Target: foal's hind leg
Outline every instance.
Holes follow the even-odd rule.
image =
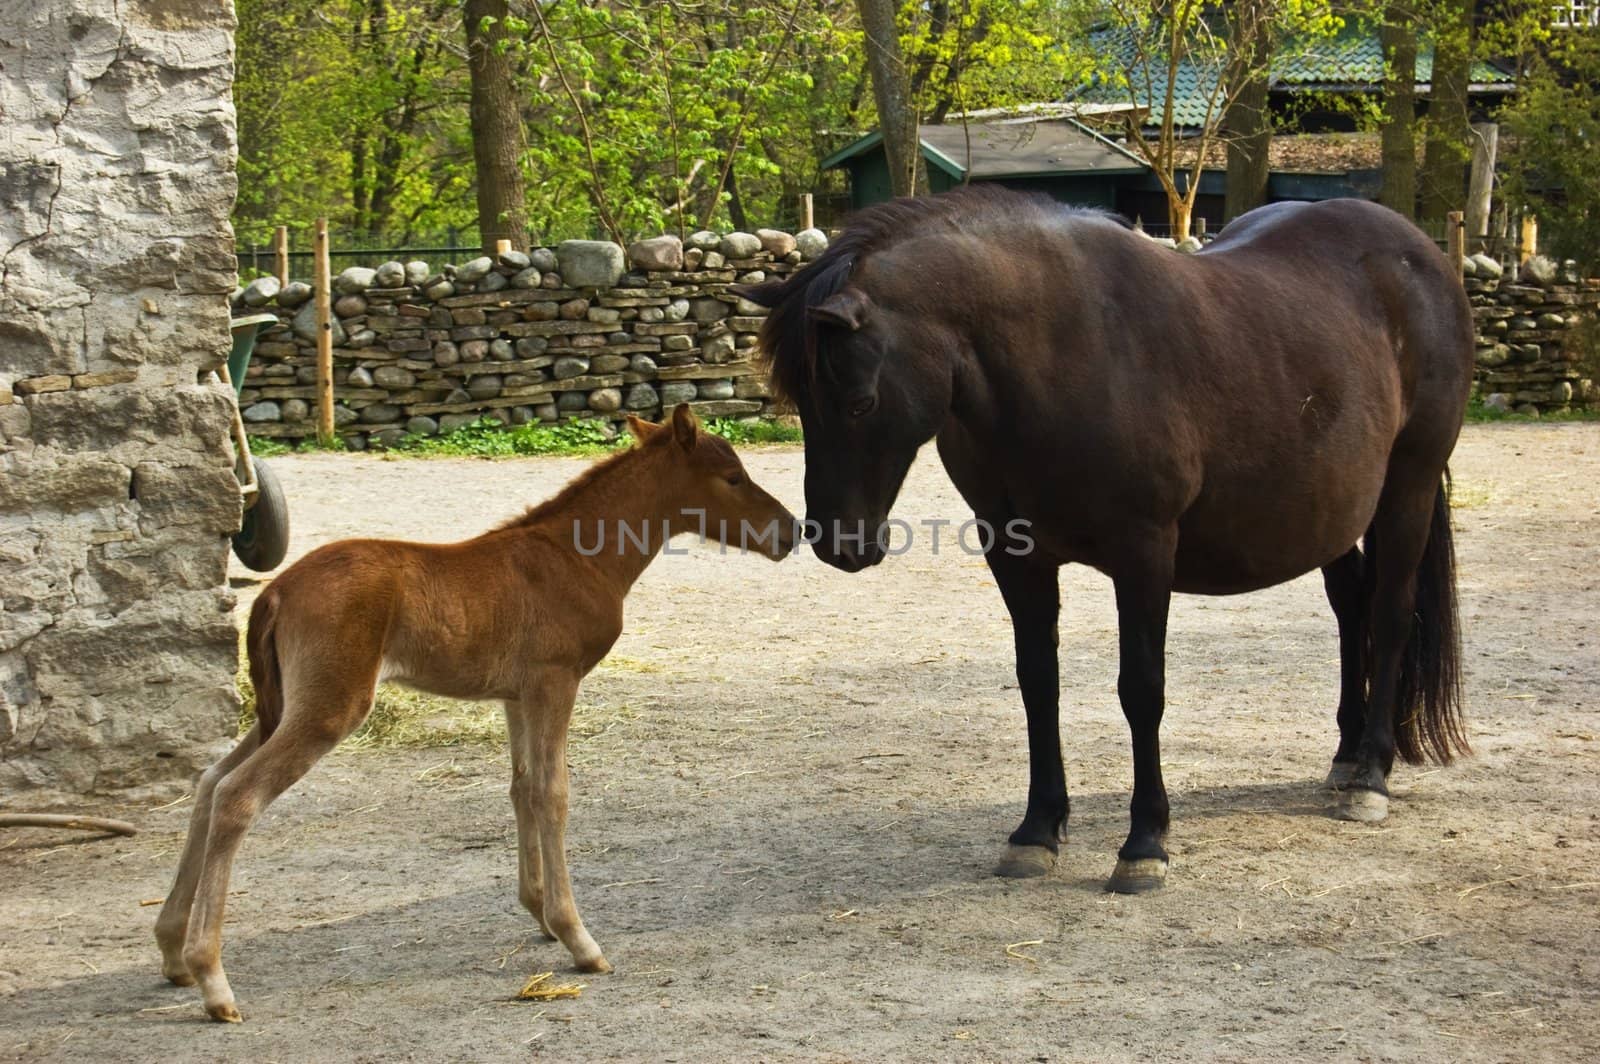
[[[1341,682],[1337,716],[1340,738],[1325,785],[1335,789],[1348,782],[1355,774],[1358,747],[1364,726],[1367,704],[1366,682],[1367,670],[1367,599],[1364,589],[1365,558],[1358,546],[1322,569],[1327,597],[1337,619],[1340,645]]]
[[[177,985],[192,986],[195,980],[183,958],[183,950],[195,891],[202,869],[215,789],[218,783],[260,746],[260,727],[258,723],[226,755],[202,773],[195,790],[193,807],[187,837],[174,882],[155,925],[155,936],[162,954],[164,976]]]
[[[529,687],[513,712],[521,714],[523,748],[512,755],[524,757],[527,770],[518,789],[518,800],[525,803],[536,826],[543,876],[543,925],[569,950],[579,971],[606,972],[612,969],[581,920],[572,893],[564,849],[564,835],[568,802],[568,776],[566,762],[566,736],[580,677],[568,670],[546,669],[529,678]]]
[[[286,689],[284,719],[254,752],[215,785],[203,861],[182,959],[200,986],[208,1015],[217,1020],[240,1023],[241,1017],[221,962],[221,934],[232,864],[245,834],[268,806],[359,725],[370,709],[376,681],[376,664],[365,676],[355,677],[344,660],[327,671],[338,678],[322,683],[292,682]],[[360,660],[359,648],[341,647],[344,658]]]

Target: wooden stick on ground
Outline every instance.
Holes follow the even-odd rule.
[[[53,814],[0,814],[0,827],[54,827],[79,830],[99,831],[126,836],[135,835],[138,830],[133,824],[120,820],[96,817]]]

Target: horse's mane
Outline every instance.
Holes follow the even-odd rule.
[[[977,184],[934,196],[899,198],[869,206],[850,215],[843,230],[817,259],[787,279],[777,279],[744,290],[745,296],[771,309],[759,333],[759,342],[773,388],[779,397],[792,403],[810,391],[815,379],[817,352],[816,328],[808,319],[808,311],[845,287],[855,265],[869,254],[886,249],[902,239],[925,234],[938,225],[958,232],[989,227],[998,222],[1015,225],[1030,216],[1036,220],[1065,213],[1110,217],[1099,211],[1065,206],[1040,193],[1019,192],[991,184]]]

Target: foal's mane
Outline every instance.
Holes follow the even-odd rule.
[[[1102,212],[1063,205],[1040,193],[1025,193],[986,183],[965,186],[941,195],[899,198],[869,206],[850,215],[844,229],[818,258],[787,279],[777,279],[745,290],[746,297],[771,308],[758,337],[772,385],[779,397],[793,403],[810,391],[815,381],[818,350],[817,331],[807,312],[845,287],[856,264],[870,254],[886,249],[901,240],[941,229],[957,232],[989,229],[998,224],[1014,226],[1069,215],[1109,217]]]
[[[649,447],[654,440],[634,443],[615,454],[595,462],[568,483],[556,495],[529,507],[520,515],[507,520],[489,530],[494,532],[531,526],[567,508],[574,498],[586,491],[598,481],[627,465]]]

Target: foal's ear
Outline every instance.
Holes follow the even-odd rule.
[[[697,443],[698,433],[698,422],[687,403],[681,403],[674,410],[671,421],[671,429],[675,442],[686,451],[692,451]]]
[[[627,414],[626,419],[627,428],[636,441],[642,444],[648,441],[659,431],[658,427],[632,414]]]
[[[808,313],[813,320],[855,331],[861,328],[872,305],[870,298],[858,288],[848,287],[831,296],[820,304],[808,308]]]

